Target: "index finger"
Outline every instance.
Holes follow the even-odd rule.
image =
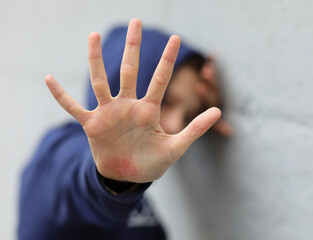
[[[158,104],[160,104],[164,95],[166,89],[172,74],[175,63],[180,46],[180,37],[176,35],[172,35],[166,46],[159,63],[154,73],[145,97],[146,101],[152,102]]]

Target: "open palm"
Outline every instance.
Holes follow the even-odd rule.
[[[81,123],[88,139],[96,166],[99,172],[104,176],[111,179],[128,181],[140,183],[152,181],[160,178],[169,167],[180,158],[194,140],[198,138],[214,124],[220,116],[220,110],[216,108],[211,108],[198,116],[183,130],[179,134],[169,135],[165,133],[159,123],[160,117],[160,105],[173,70],[180,44],[180,39],[177,35],[170,38],[152,78],[145,97],[137,101],[136,92],[136,84],[139,65],[139,57],[141,38],[141,22],[137,19],[132,19],[129,24],[123,58],[121,66],[120,83],[120,93],[114,98],[112,97],[110,91],[103,62],[100,37],[99,33],[90,33],[88,40],[88,50],[90,74],[92,86],[98,101],[98,107],[92,111],[88,111],[83,108],[73,99],[69,96],[51,75],[46,76],[46,83],[54,97],[64,109]]]

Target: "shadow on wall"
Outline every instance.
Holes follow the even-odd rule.
[[[232,193],[236,193],[236,184],[232,181],[230,161],[232,160],[228,158],[228,146],[231,139],[227,139],[213,133],[208,133],[194,144],[192,146],[180,161],[178,162],[177,167],[181,181],[184,182],[183,187],[190,206],[191,211],[196,215],[194,219],[198,221],[195,225],[197,226],[201,236],[205,239],[212,236],[212,239],[218,239],[222,237],[224,230],[226,221],[231,221],[229,212],[227,210],[230,206],[231,202],[236,200],[229,192],[229,188],[231,188]]]
[[[236,175],[241,172],[236,163],[236,154],[239,150],[237,148],[240,144],[242,135],[236,135],[239,129],[235,129],[235,133],[232,137],[226,138],[211,130],[193,144],[182,158],[177,164],[177,170],[180,181],[184,183],[182,188],[190,206],[188,206],[195,215],[197,229],[202,239],[237,239],[236,236],[244,236],[245,234],[236,232],[243,229],[239,216],[243,214],[241,212],[242,198],[250,197],[245,192],[242,185],[238,181]],[[219,68],[219,84],[222,92],[221,96],[229,102],[230,100],[228,96],[224,96],[225,89],[223,71]]]

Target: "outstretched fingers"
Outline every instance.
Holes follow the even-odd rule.
[[[100,33],[94,32],[89,35],[88,40],[88,50],[89,66],[91,83],[93,88],[94,92],[99,104],[101,104],[107,102],[107,101],[112,99],[108,82],[107,81],[107,77],[104,66],[103,62]]]
[[[221,115],[221,111],[217,108],[216,107],[212,107],[196,117],[191,123],[180,132],[177,134],[173,136],[173,140],[171,143],[171,148],[173,152],[173,154],[172,154],[175,159],[172,160],[176,160],[181,157],[192,143],[201,136],[219,119]]]
[[[84,125],[87,120],[88,112],[75,101],[72,97],[68,95],[59,83],[55,80],[53,76],[49,75],[47,75],[45,79],[47,85],[50,91],[54,97],[64,110],[65,110],[71,115],[79,122],[83,125]]]
[[[164,95],[166,89],[172,74],[175,63],[180,46],[180,40],[179,36],[173,35],[169,40],[166,46],[159,63],[154,73],[145,98],[147,101],[152,102],[156,104],[160,104]]]
[[[126,39],[125,47],[120,71],[120,90],[121,88],[120,96],[132,98],[136,98],[136,89],[137,77],[139,66],[139,61],[140,49],[142,34],[142,25],[140,19],[132,19],[129,23]]]

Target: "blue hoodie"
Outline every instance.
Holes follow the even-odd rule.
[[[75,121],[50,130],[42,139],[33,157],[24,170],[22,175],[19,205],[19,217],[18,236],[20,240],[62,240],[79,239],[139,240],[143,239],[156,240],[166,239],[163,228],[156,218],[143,196],[150,183],[143,184],[135,192],[113,195],[102,186],[97,177],[97,173],[87,138],[80,124]],[[143,30],[137,88],[137,97],[142,98],[145,94],[154,71],[169,37],[161,32],[153,30]],[[123,27],[113,28],[102,46],[104,64],[106,69],[112,95],[117,96],[119,89],[119,70],[123,53],[127,28]],[[195,51],[182,43],[176,63],[176,67]],[[88,92],[88,109],[96,109],[97,103],[89,81]]]

